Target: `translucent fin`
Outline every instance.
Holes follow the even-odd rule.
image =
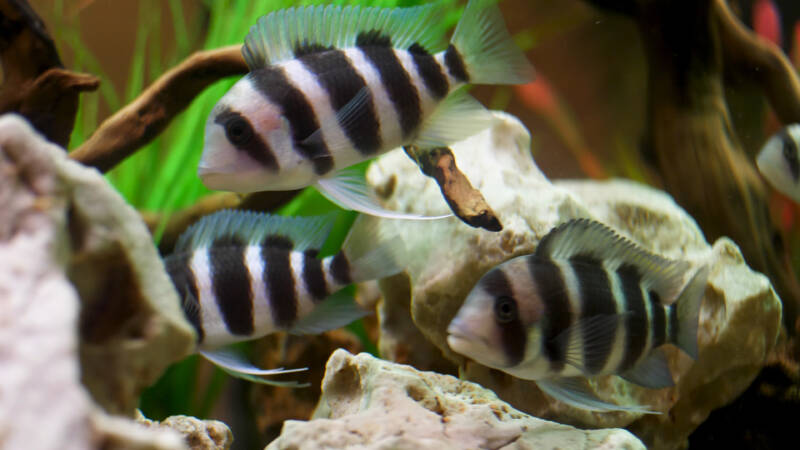
[[[583,319],[561,332],[554,340],[559,341],[567,341],[565,357],[567,363],[589,375],[591,374],[586,367],[595,367],[607,359],[609,350],[615,339],[617,331],[622,323],[630,314],[612,314],[598,315]]]
[[[493,115],[479,102],[467,93],[465,88],[461,88],[445,98],[431,115],[422,125],[419,133],[413,144],[422,149],[446,146],[465,139],[491,126],[495,119]]]
[[[342,249],[349,262],[351,279],[357,282],[383,278],[400,272],[405,269],[403,263],[406,259],[406,249],[404,241],[395,234],[386,231],[386,227],[380,227],[380,221],[370,217],[361,216],[354,223],[343,245]]]
[[[390,37],[394,48],[406,49],[414,43],[418,43],[430,51],[437,49],[442,37],[438,27],[432,26],[439,18],[436,12],[439,6],[432,4],[406,8],[380,8],[374,7],[321,5],[283,9],[261,17],[251,29],[245,40],[242,53],[248,66],[252,70],[295,58],[298,48],[305,54],[315,51],[325,50],[331,47],[342,48],[355,46],[357,36],[362,32],[380,30]]]
[[[326,239],[334,220],[334,216],[298,217],[287,217],[247,211],[233,210],[222,210],[202,218],[186,230],[179,238],[175,247],[175,252],[191,250],[210,246],[213,241],[222,237],[236,237],[248,244],[259,244],[268,235],[284,236],[293,242],[293,249],[300,251],[308,249],[319,249]]]
[[[708,278],[709,270],[707,266],[699,268],[684,289],[675,303],[669,308],[677,308],[678,329],[673,331],[672,339],[674,343],[691,357],[697,360],[698,353],[697,334],[700,308],[703,300]]]
[[[355,96],[332,117],[320,124],[320,128],[313,133],[301,142],[301,145],[305,145],[321,146],[323,140],[322,129],[336,128],[347,129],[349,125],[358,120],[365,114],[371,114],[368,107],[371,94],[368,88],[364,87],[358,91]],[[329,137],[325,142],[329,152],[335,154],[344,150],[351,149],[353,146],[349,139],[343,135],[343,139],[338,141]]]
[[[301,384],[295,381],[274,381],[265,379],[259,377],[264,376],[299,372],[308,370],[307,368],[289,369],[278,368],[276,369],[261,369],[255,366],[251,363],[240,353],[228,348],[222,348],[214,350],[200,350],[200,354],[229,374],[235,377],[262,384],[289,387],[301,387],[308,386],[308,384]]]
[[[648,414],[660,414],[660,412],[648,410],[646,406],[635,405],[625,406],[612,404],[601,400],[591,393],[584,379],[580,378],[561,378],[550,380],[536,380],[537,384],[542,391],[549,396],[564,403],[577,408],[593,411],[607,412],[614,411],[621,411]]]
[[[632,383],[651,389],[658,389],[673,386],[674,384],[667,360],[662,350],[656,349],[649,356],[627,371],[618,375],[622,378]]]
[[[496,4],[496,0],[470,0],[467,4],[461,19],[454,32],[451,43],[462,56],[469,76],[469,82],[477,84],[523,84],[532,81],[534,76],[533,68],[523,53],[513,41],[506,28],[501,14]]]
[[[654,288],[664,300],[670,300],[676,297],[682,284],[683,275],[690,265],[684,261],[672,261],[646,251],[601,223],[588,219],[574,219],[556,227],[541,240],[536,250],[537,255],[559,260],[566,260],[576,255],[588,255],[604,261],[611,271],[623,264],[631,264],[638,268],[646,286]]]
[[[325,331],[340,328],[369,314],[369,312],[363,309],[357,304],[352,296],[340,290],[327,298],[313,309],[313,311],[298,321],[289,331],[292,334],[319,334]]]
[[[453,216],[449,214],[436,216],[424,216],[397,212],[384,209],[369,195],[364,176],[355,170],[344,169],[335,173],[332,177],[319,179],[315,185],[321,194],[337,205],[348,210],[354,210],[366,214],[385,218],[396,219],[423,220],[433,220]]]

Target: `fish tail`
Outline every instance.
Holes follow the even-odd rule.
[[[706,286],[709,271],[706,265],[697,270],[674,304],[670,308],[671,323],[676,324],[670,327],[670,340],[695,360],[698,354],[697,338],[699,314]],[[674,319],[671,318],[674,313]]]
[[[470,0],[466,6],[463,15],[454,32],[446,59],[455,60],[462,59],[469,83],[482,84],[522,84],[532,81],[534,75],[533,68],[523,53],[513,41],[506,27],[495,0]]]
[[[343,245],[341,252],[348,262],[350,279],[354,282],[359,282],[383,278],[400,272],[404,269],[401,264],[405,256],[405,244],[397,235],[386,232],[385,227],[379,228],[380,220],[367,216],[360,216],[353,225]]]

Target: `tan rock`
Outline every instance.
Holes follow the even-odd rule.
[[[459,166],[496,212],[505,229],[497,234],[472,228],[453,218],[414,225],[403,221],[381,221],[380,226],[405,238],[412,255],[407,272],[410,283],[399,276],[381,282],[385,298],[380,307],[380,317],[398,317],[408,310],[415,325],[436,349],[409,354],[408,362],[427,368],[440,351],[449,360],[462,365],[462,375],[489,388],[520,410],[566,423],[592,427],[631,426],[648,444],[666,448],[682,445],[690,432],[714,409],[731,401],[748,386],[764,363],[767,354],[776,341],[781,315],[780,303],[767,278],[747,268],[737,247],[728,239],[719,239],[711,249],[694,221],[665,193],[631,181],[565,181],[550,183],[538,169],[530,156],[528,133],[518,121],[507,114],[497,113],[498,123],[493,128],[452,146]],[[576,217],[590,217],[605,223],[644,247],[667,258],[688,260],[692,265],[710,264],[711,272],[702,311],[699,336],[700,356],[696,363],[671,345],[666,348],[677,387],[659,390],[643,389],[612,375],[592,380],[599,397],[619,404],[639,403],[666,414],[642,416],[626,413],[595,413],[571,408],[545,397],[533,383],[472,363],[467,364],[446,345],[446,328],[481,275],[506,259],[533,252],[539,240],[556,225]],[[436,185],[420,180],[416,166],[400,151],[381,156],[368,170],[367,179],[377,192],[388,192],[383,201],[388,208],[424,214],[439,214],[446,208]],[[391,335],[397,327],[383,322],[381,342],[402,342],[406,334]]]
[[[419,371],[411,367],[377,359],[367,354],[352,355],[343,350],[336,350],[328,361],[322,387],[322,397],[311,421],[287,421],[279,438],[268,445],[269,450],[338,448],[359,449],[470,449],[477,448],[517,449],[552,448],[589,449],[597,448],[644,449],[643,444],[625,430],[596,430],[586,431],[531,417],[516,410],[497,398],[495,394],[473,383],[461,381],[451,376]]]
[[[168,417],[161,422],[149,420],[140,414],[137,418],[137,422],[144,425],[149,428],[168,430],[173,430],[181,435],[188,448],[192,450],[226,450],[230,448],[233,442],[233,436],[228,426],[220,421],[212,420],[202,420],[189,416],[185,416],[181,415]]]

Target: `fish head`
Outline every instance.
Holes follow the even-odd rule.
[[[800,156],[798,152],[800,145],[800,125],[795,124],[786,127],[770,138],[762,148],[756,159],[757,166],[760,172],[774,188],[796,200],[800,200],[800,192],[798,188],[800,184]]]
[[[524,257],[518,257],[492,269],[483,276],[468,295],[459,311],[449,325],[447,342],[451,349],[483,365],[502,370],[510,369],[538,357],[539,350],[540,322],[544,307],[534,286],[529,282]]]
[[[211,189],[224,190],[246,193],[258,191],[292,189],[301,187],[292,182],[292,167],[297,165],[299,161],[292,149],[289,124],[279,107],[268,101],[255,87],[250,74],[237,82],[219,101],[212,110],[205,125],[205,142],[197,173],[205,186]]]

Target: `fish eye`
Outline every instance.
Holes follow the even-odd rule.
[[[795,152],[793,147],[787,142],[783,144],[783,154],[785,159],[789,161],[796,160],[797,156]]]
[[[240,116],[234,116],[225,122],[224,126],[227,139],[235,146],[239,146],[247,144],[253,136],[253,129],[247,120]]]
[[[494,309],[496,321],[502,324],[511,322],[517,318],[517,307],[516,302],[513,298],[506,296],[500,296],[495,299]]]

